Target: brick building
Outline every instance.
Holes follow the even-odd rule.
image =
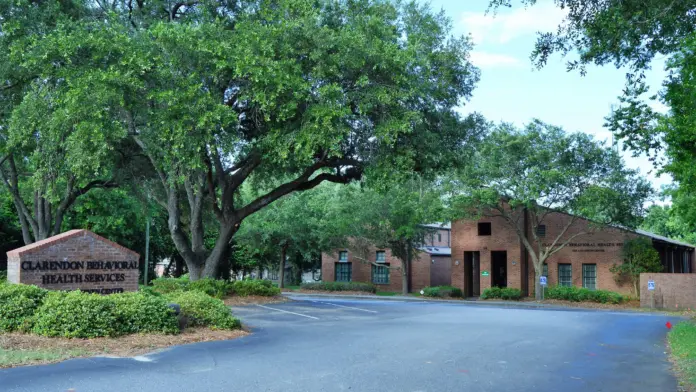
[[[550,257],[545,264],[543,273],[547,278],[548,285],[560,285],[603,289],[626,293],[632,288],[628,285],[618,286],[610,269],[612,265],[621,263],[623,243],[630,239],[640,236],[649,238],[660,255],[666,273],[693,273],[694,246],[639,230],[626,230],[614,227],[592,228],[587,220],[576,218],[559,242],[566,241],[576,234],[587,232],[572,239],[568,245]],[[452,223],[452,285],[461,288],[467,296],[478,296],[485,289],[493,286],[519,288],[526,295],[533,295],[535,282],[534,266],[531,258],[513,228],[499,216],[477,220],[460,220]],[[565,226],[571,222],[572,216],[551,211],[537,230],[537,235],[551,242],[559,236]],[[528,237],[532,238],[531,226],[525,210],[520,210],[519,214],[526,214],[519,219]]]
[[[479,296],[483,290],[492,286],[518,288],[526,295],[534,295],[535,275],[532,260],[516,233],[500,216],[477,220],[461,220],[441,226],[430,225],[435,231],[425,240],[425,244],[413,262],[410,279],[410,291],[417,291],[426,286],[451,285],[462,289],[467,297]],[[666,273],[693,273],[694,246],[639,230],[627,230],[613,227],[589,228],[590,222],[577,217],[560,241],[580,233],[589,232],[576,237],[565,247],[550,257],[545,264],[543,273],[547,278],[548,285],[561,285],[603,289],[625,293],[631,290],[630,285],[617,285],[609,268],[622,262],[623,243],[639,236],[649,238],[658,252]],[[400,266],[400,261],[392,257],[388,249],[373,248],[367,261],[361,260],[348,249],[338,249],[333,252],[322,255],[322,280],[327,281],[349,281],[372,282],[387,291],[401,291],[401,270],[374,266],[383,262],[386,266]],[[554,241],[573,217],[567,214],[550,212],[537,230],[538,237]],[[520,210],[520,224],[531,238],[529,219],[525,210]]]
[[[378,286],[380,290],[402,292],[402,280],[401,261],[392,255],[389,249],[385,249],[373,247],[369,250],[366,258],[353,252],[349,249],[337,249],[332,252],[322,254],[322,281],[343,281],[370,282]],[[433,230],[425,237],[423,245],[413,259],[409,279],[409,284],[411,291],[417,291],[428,286],[450,285],[451,281],[451,259],[450,255],[451,233],[451,228],[449,224],[424,225]]]

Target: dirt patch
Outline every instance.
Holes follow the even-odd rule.
[[[330,291],[312,290],[308,290],[300,289],[293,292],[296,292],[310,294],[319,294],[342,295],[353,295],[372,296],[376,296],[375,294],[362,291]]]
[[[0,361],[0,368],[22,365],[53,363],[72,358],[102,355],[126,357],[141,355],[163,348],[178,345],[201,342],[233,339],[248,335],[245,330],[213,330],[202,327],[197,328],[190,328],[177,335],[139,334],[130,335],[114,338],[74,339],[62,338],[54,338],[18,333],[12,333],[0,334],[0,355],[9,358],[17,358],[22,357],[21,353],[39,353],[31,357],[25,356],[23,360],[14,363],[10,361]]]
[[[244,297],[238,296],[232,296],[224,298],[223,301],[227,306],[243,306],[248,305],[263,304],[280,303],[290,301],[290,299],[279,295],[270,297],[266,296],[248,296]]]

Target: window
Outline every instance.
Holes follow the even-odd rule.
[[[372,265],[372,283],[377,284],[389,284],[389,270],[388,265],[380,266],[376,265]]]
[[[352,278],[352,263],[336,263],[335,268],[335,282],[350,282]]]
[[[441,242],[442,241],[441,234],[442,233],[438,233],[438,242]]]
[[[386,262],[386,258],[385,251],[377,251],[376,254],[376,262],[379,263],[384,263]]]
[[[542,276],[546,276],[548,279],[548,265],[545,261],[543,264],[543,267]]]
[[[537,237],[544,238],[546,234],[546,225],[538,225],[536,228],[536,233]]]
[[[491,223],[489,222],[482,222],[478,223],[478,235],[481,236],[489,236],[492,234]]]
[[[348,252],[346,251],[339,251],[339,262],[348,262]]]
[[[572,287],[572,264],[558,264],[558,282],[559,286]]]
[[[596,264],[583,264],[582,268],[583,278],[583,287],[592,290],[596,290]]]

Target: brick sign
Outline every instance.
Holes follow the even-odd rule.
[[[118,293],[126,291],[137,291],[139,274],[139,254],[124,247],[86,230],[72,230],[8,252],[8,281],[14,283],[30,284],[52,290],[77,290],[105,294]]]

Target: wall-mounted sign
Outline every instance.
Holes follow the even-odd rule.
[[[655,284],[654,280],[648,280],[648,290],[655,290]]]
[[[489,272],[485,270],[483,270],[481,274],[481,275],[485,277],[489,276]]]
[[[139,274],[139,254],[86,230],[72,230],[8,252],[8,282],[34,285],[51,290],[78,290],[103,294],[120,293],[126,291],[137,291]]]

